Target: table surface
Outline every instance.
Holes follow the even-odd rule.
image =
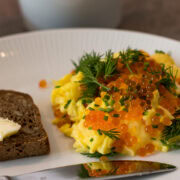
[[[180,0],[121,0],[123,5],[123,17],[121,23],[117,29],[124,29],[140,31],[164,36],[180,40]],[[23,22],[21,13],[18,4],[18,0],[0,0],[0,36],[3,36],[28,31]]]

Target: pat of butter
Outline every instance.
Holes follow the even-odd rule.
[[[7,119],[0,117],[0,141],[3,141],[4,138],[11,136],[15,134],[20,130],[21,126],[17,123],[14,122],[6,118]]]

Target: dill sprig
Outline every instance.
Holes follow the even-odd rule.
[[[106,80],[109,76],[110,78],[115,72],[116,71],[117,59],[113,59],[113,54],[111,50],[109,50],[106,54],[105,70],[104,77]]]
[[[89,178],[90,177],[89,174],[88,170],[83,166],[85,165],[81,165],[80,172],[79,170],[78,176],[81,178]]]
[[[109,91],[110,89],[103,84],[98,81],[99,77],[103,78],[101,79],[106,79],[112,76],[116,73],[116,69],[117,59],[114,59],[113,57],[113,53],[110,51],[106,52],[105,61],[102,61],[101,58],[103,56],[94,52],[90,53],[86,53],[80,60],[78,65],[74,61],[73,63],[76,69],[76,72],[80,72],[79,71],[83,73],[83,78],[80,82],[82,86],[83,85],[84,86],[83,97],[93,97],[96,95],[100,88],[105,91]]]
[[[131,64],[139,61],[139,57],[144,55],[139,51],[135,49],[133,50],[129,48],[125,51],[120,51],[120,56],[122,60],[121,62],[126,65],[126,66],[130,72],[131,73],[133,74],[133,72],[130,67]]]
[[[115,128],[113,129],[112,129],[108,131],[103,130],[99,129],[97,130],[99,134],[100,135],[104,134],[105,135],[112,139],[119,139],[120,132],[118,130],[117,132]]]
[[[162,137],[165,141],[169,141],[171,139],[176,137],[180,135],[180,118],[177,118],[173,120],[171,126],[166,126],[164,130],[163,131]]]
[[[174,71],[172,66],[166,68],[164,64],[161,64],[161,71],[162,79],[157,82],[157,86],[159,84],[161,84],[166,87],[170,92],[171,88],[175,89],[177,88],[176,85],[176,79],[178,71],[178,69],[175,73],[175,74],[174,76]]]
[[[91,158],[99,158],[103,156],[111,157],[112,156],[116,155],[117,153],[112,151],[112,152],[106,154],[102,154],[98,152],[92,153],[81,153],[81,154]]]

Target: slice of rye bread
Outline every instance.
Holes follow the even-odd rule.
[[[47,154],[50,152],[48,137],[43,127],[41,122],[41,118],[39,110],[35,104],[34,104],[33,100],[30,95],[19,92],[6,90],[0,90],[0,117],[7,118],[14,121],[21,125],[21,127],[20,131],[16,134],[7,138],[6,138],[2,141],[0,141],[0,161],[2,161],[22,158],[25,157],[37,156]]]

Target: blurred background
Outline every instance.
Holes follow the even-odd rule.
[[[119,29],[124,29],[133,30],[155,34],[164,36],[180,40],[180,0],[122,0],[116,0],[116,6],[107,6],[103,5],[103,11],[109,11],[103,15],[106,19],[106,24],[99,24],[102,22],[98,22],[100,27],[107,27]],[[41,8],[42,3],[38,5],[37,1],[42,1],[44,6],[49,0],[2,0],[0,2],[0,37],[4,36],[29,31],[33,29],[38,29],[41,27],[34,27],[26,20],[26,24],[22,15],[22,11],[26,17],[33,18],[32,13],[34,17],[43,18],[38,20],[39,24],[43,23],[44,19],[48,22],[48,18],[43,15],[41,17],[37,16],[37,15],[33,9],[34,8],[40,13],[37,8]],[[49,12],[52,16],[53,10],[52,8],[50,13],[47,9],[43,9],[43,12]],[[95,22],[91,19],[91,24],[89,26],[96,26]],[[71,26],[71,24],[64,24],[59,25],[62,27]],[[92,9],[93,14],[96,15],[96,9],[89,8],[90,10]],[[58,12],[71,12],[62,9]],[[42,8],[46,8],[50,7],[48,4]],[[108,0],[112,4],[115,0]],[[65,0],[68,1],[74,2],[76,0]],[[102,13],[98,15],[100,20]],[[20,9],[19,1],[22,4]],[[73,27],[76,27],[76,24],[72,24]],[[119,1],[119,7],[117,7],[118,1]],[[34,3],[34,7],[30,5]],[[85,28],[87,25],[86,23],[84,26]],[[95,17],[94,21],[97,21]],[[110,23],[111,19],[113,23]],[[102,6],[99,4],[100,8]],[[24,2],[26,1],[26,5]],[[113,12],[113,8],[115,9]],[[45,29],[48,27],[44,27]],[[72,3],[71,6],[72,9]],[[57,12],[57,6],[56,9]]]

